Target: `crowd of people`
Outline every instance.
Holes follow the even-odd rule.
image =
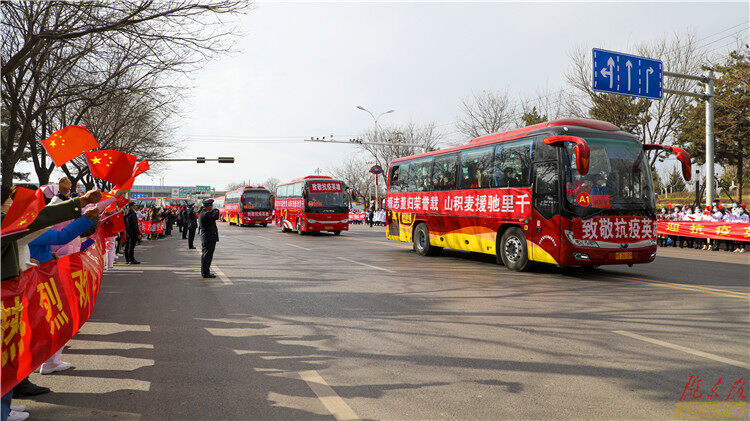
[[[718,201],[714,201],[711,206],[671,205],[662,207],[657,215],[658,220],[676,221],[705,222],[749,223],[750,221],[745,205],[735,202],[726,206]],[[707,250],[720,250],[723,242],[725,251],[731,251],[739,253],[745,253],[745,242],[726,240],[710,239],[672,235],[658,235],[658,245],[664,247],[668,246],[685,248],[683,247]]]

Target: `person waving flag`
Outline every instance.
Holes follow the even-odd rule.
[[[124,152],[112,150],[99,150],[91,152],[85,152],[86,156],[92,176],[109,182],[118,187],[123,185],[131,178],[136,161],[136,156]]]

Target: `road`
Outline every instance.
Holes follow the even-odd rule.
[[[338,237],[331,235],[301,236],[274,228],[222,226],[213,269],[221,276],[209,281],[199,277],[199,250],[188,250],[185,241],[175,238],[146,242],[135,250],[141,266],[118,265],[118,270],[106,273],[93,316],[67,347],[63,357],[76,368],[51,375],[32,374],[32,380],[54,390],[34,400],[15,400],[28,406],[34,419],[86,418],[199,419],[550,419],[622,419],[671,418],[691,374],[701,376],[704,394],[722,377],[721,400],[736,379],[750,377],[750,255],[661,248],[654,264],[589,271],[542,266],[529,273],[515,273],[495,264],[493,257],[447,250],[440,257],[418,257],[408,244],[385,241],[382,229],[359,227]]]

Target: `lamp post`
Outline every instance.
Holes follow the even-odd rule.
[[[373,119],[375,127],[375,140],[377,143],[379,132],[378,134],[379,129],[378,122],[379,118],[386,114],[389,114],[395,112],[394,108],[384,112],[377,115],[377,117],[370,111],[359,104],[356,108],[363,111],[367,112]],[[378,174],[375,174],[376,180],[376,198],[378,197],[377,184],[377,180]]]

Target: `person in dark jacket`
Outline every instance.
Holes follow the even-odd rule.
[[[188,233],[187,226],[187,208],[184,204],[180,209],[179,214],[179,222],[181,229],[182,235],[182,239],[187,239],[187,231]]]
[[[214,199],[207,199],[203,201],[203,208],[200,212],[198,219],[201,230],[202,253],[201,258],[201,273],[204,278],[214,278],[217,276],[210,272],[210,268],[216,244],[219,239],[216,223],[219,217],[219,210],[213,208]]]
[[[194,244],[195,233],[198,226],[197,218],[195,212],[193,208],[194,205],[191,203],[186,211],[186,226],[188,233],[188,249],[195,249]]]
[[[124,252],[126,259],[126,264],[140,264],[140,261],[135,260],[134,253],[134,248],[141,237],[141,233],[139,227],[139,221],[136,212],[134,202],[128,202],[128,211],[124,214],[124,219],[126,238],[126,243]]]

